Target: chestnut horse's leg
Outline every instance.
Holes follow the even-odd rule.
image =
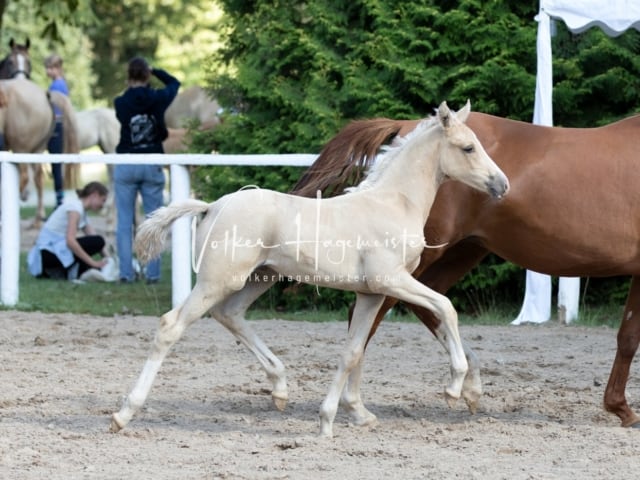
[[[624,311],[623,317],[617,337],[617,352],[604,396],[604,405],[606,410],[617,415],[625,427],[631,426],[640,427],[640,418],[630,408],[625,397],[625,390],[629,375],[631,363],[638,348],[640,340],[640,277],[634,276],[631,285]]]

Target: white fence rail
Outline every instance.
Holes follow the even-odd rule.
[[[188,198],[190,193],[190,180],[187,166],[198,165],[264,166],[309,166],[318,156],[310,154],[223,155],[187,154],[172,155],[154,154],[135,155],[123,154],[92,155],[79,154],[55,155],[55,161],[62,163],[138,164],[170,165],[170,192],[172,201]],[[0,152],[1,173],[1,211],[2,233],[0,239],[0,302],[6,306],[15,306],[19,299],[20,203],[18,182],[19,176],[17,163],[51,163],[52,157],[45,154],[15,154],[7,152]],[[188,219],[180,219],[172,226],[172,303],[174,307],[180,304],[187,296],[191,289],[191,245],[190,224]]]

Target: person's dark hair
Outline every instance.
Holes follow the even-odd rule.
[[[79,198],[83,198],[87,197],[96,192],[102,196],[108,196],[108,190],[106,186],[99,182],[95,181],[87,184],[80,190],[75,190]]]
[[[141,57],[134,57],[129,61],[128,68],[128,81],[146,82],[150,79],[151,72],[150,68],[146,60]]]

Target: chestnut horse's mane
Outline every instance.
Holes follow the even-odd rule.
[[[315,162],[303,175],[293,188],[290,193],[301,196],[315,197],[318,190],[323,192],[324,197],[339,195],[345,188],[358,184],[362,179],[367,168],[379,152],[380,146],[390,143],[400,131],[402,125],[399,121],[383,118],[378,118],[367,120],[358,120],[349,123],[323,148]]]

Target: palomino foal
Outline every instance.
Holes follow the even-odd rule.
[[[243,317],[247,308],[280,277],[318,285],[355,291],[356,303],[347,346],[340,359],[337,373],[320,410],[321,434],[330,437],[339,402],[350,372],[361,363],[368,334],[378,310],[387,295],[420,305],[432,311],[442,321],[435,333],[450,354],[452,382],[445,388],[446,399],[451,404],[463,395],[472,411],[482,391],[479,382],[465,380],[468,366],[458,332],[457,315],[449,300],[414,279],[410,273],[417,267],[424,247],[423,228],[439,185],[448,178],[458,180],[500,199],[509,189],[507,178],[486,153],[474,134],[464,123],[470,111],[469,103],[458,113],[451,112],[444,102],[434,118],[427,120],[398,146],[390,149],[381,157],[363,182],[347,194],[329,199],[309,199],[261,189],[245,190],[228,195],[211,204],[195,200],[184,201],[159,210],[140,226],[136,241],[136,252],[143,262],[160,254],[171,224],[180,217],[206,213],[195,233],[194,268],[197,273],[196,285],[183,304],[162,316],[152,350],[135,385],[119,412],[112,415],[111,431],[118,431],[127,424],[146,399],[158,370],[169,349],[189,325],[208,311],[254,353],[273,385],[272,396],[277,407],[281,409],[287,404],[288,394],[283,364],[254,333]],[[369,423],[376,418],[365,409],[359,395],[347,387],[342,401],[358,425]]]

